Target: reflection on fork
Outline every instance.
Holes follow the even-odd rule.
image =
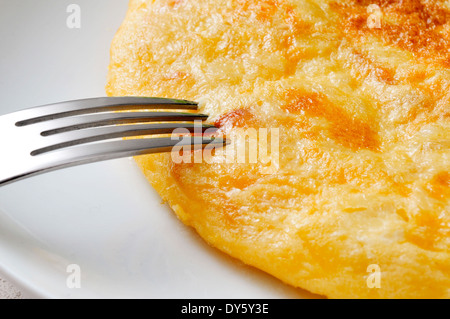
[[[102,97],[97,98],[69,101],[32,108],[0,116],[0,146],[2,153],[0,160],[0,186],[32,176],[54,170],[77,165],[117,158],[171,151],[174,146],[184,145],[196,149],[211,146],[216,147],[223,146],[227,143],[224,138],[207,136],[196,136],[177,138],[164,136],[181,128],[192,133],[214,130],[215,126],[203,123],[209,116],[196,112],[198,104],[190,101],[160,98],[132,97]],[[136,139],[122,139],[125,137],[143,137]]]

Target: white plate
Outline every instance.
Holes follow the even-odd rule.
[[[57,298],[309,298],[313,296],[306,292],[285,285],[272,277],[232,259],[205,244],[192,229],[185,227],[166,206],[160,203],[160,199],[141,174],[131,159],[122,159],[72,168],[43,175],[0,188],[0,272],[23,290],[28,297]],[[126,0],[69,0],[0,0],[0,72],[1,114],[27,107],[80,98],[103,96],[111,39],[124,17],[127,6]],[[66,24],[68,5],[75,2],[81,7],[81,29],[69,29]],[[75,264],[81,268],[80,288],[70,288],[68,266]]]

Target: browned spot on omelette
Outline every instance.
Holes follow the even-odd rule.
[[[334,2],[331,7],[337,10],[342,17],[343,31],[350,37],[358,37],[361,42],[366,41],[368,35],[374,36],[386,44],[397,46],[429,61],[440,63],[445,66],[450,66],[450,35],[448,27],[450,22],[450,12],[444,6],[442,1],[400,0],[357,0],[346,2]],[[381,28],[370,28],[366,22],[370,14],[367,9],[370,4],[375,4],[379,6],[383,14],[381,21]]]
[[[379,148],[379,143],[376,131],[368,124],[352,116],[343,110],[343,108],[335,105],[329,101],[325,95],[319,93],[311,92],[307,93],[289,90],[286,94],[285,100],[288,102],[282,108],[291,113],[300,113],[304,112],[308,116],[321,117],[327,120],[329,124],[329,129],[331,136],[337,143],[355,150],[362,149],[367,149],[375,151]]]

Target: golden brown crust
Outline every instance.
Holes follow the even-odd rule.
[[[394,45],[402,49],[427,59],[427,62],[442,63],[445,67],[450,67],[450,52],[448,49],[450,46],[449,30],[450,12],[448,6],[448,2],[442,1],[404,0],[405,1],[385,0],[356,0],[354,1],[336,2],[332,3],[332,7],[342,16],[342,20],[343,29],[347,36],[353,37],[357,37],[359,41],[365,41],[369,35],[375,36],[385,44]],[[367,19],[370,14],[367,9],[370,4],[375,4],[382,8],[383,16],[381,28],[369,28],[367,25]]]
[[[334,298],[450,298],[450,128],[449,1],[411,0],[354,1],[300,0],[131,0],[128,14],[113,42],[107,88],[108,95],[133,95],[181,98],[201,101],[201,111],[208,113],[225,135],[247,128],[278,128],[280,133],[278,170],[268,175],[262,163],[228,163],[220,152],[213,156],[214,163],[174,163],[169,153],[135,158],[147,178],[184,223],[194,227],[207,242],[230,255],[267,272],[292,285]],[[369,4],[377,4],[381,10],[381,28],[368,27]],[[381,271],[381,288],[369,288],[370,265],[377,265]]]

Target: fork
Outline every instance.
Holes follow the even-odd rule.
[[[46,172],[73,166],[106,160],[162,152],[171,152],[175,145],[192,150],[208,147],[220,147],[226,144],[226,139],[204,136],[203,133],[215,130],[215,126],[203,123],[209,116],[194,111],[199,107],[196,102],[174,99],[142,97],[100,97],[96,98],[68,101],[31,108],[0,116],[0,186],[4,185]],[[173,136],[153,136],[173,133],[177,129],[182,129],[186,132],[195,134]],[[132,139],[123,139],[132,136],[144,138]]]

